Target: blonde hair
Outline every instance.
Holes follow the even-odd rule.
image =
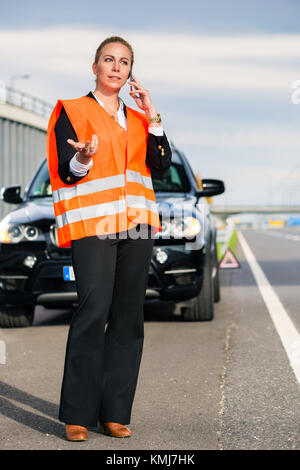
[[[107,44],[112,43],[120,43],[127,47],[129,49],[131,56],[131,67],[134,61],[134,54],[132,46],[124,39],[121,37],[117,36],[113,36],[107,38],[101,42],[101,43],[97,49],[95,55],[95,63],[98,63],[99,58],[102,50]]]

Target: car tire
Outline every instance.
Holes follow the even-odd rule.
[[[212,276],[212,258],[211,254],[210,249],[207,249],[205,262],[204,269],[204,274],[202,287],[194,305],[190,307],[183,308],[181,314],[182,320],[187,321],[209,321],[213,320],[214,316],[214,282]]]
[[[34,306],[18,307],[20,306],[6,306],[0,305],[0,327],[4,328],[23,327],[27,327],[32,325],[34,317]]]

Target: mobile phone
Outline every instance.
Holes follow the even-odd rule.
[[[133,80],[132,73],[132,67],[131,65],[129,76],[129,80],[132,81]],[[137,92],[136,96],[139,98],[140,98],[140,96]],[[132,87],[132,85],[129,86]]]
[[[129,76],[130,77],[128,77],[131,82],[133,80],[132,75],[132,68],[133,68],[131,64],[131,66]]]

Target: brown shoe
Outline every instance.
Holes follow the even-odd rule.
[[[66,424],[65,427],[67,440],[72,441],[84,441],[88,439],[88,432],[86,427],[78,425],[74,425]]]
[[[100,422],[100,424],[101,432],[112,437],[119,437],[117,438],[129,437],[131,436],[131,432],[126,426],[119,423],[113,422]]]

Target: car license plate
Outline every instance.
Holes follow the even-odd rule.
[[[74,273],[73,266],[64,266],[63,269],[63,277],[65,281],[75,281],[75,277]]]

